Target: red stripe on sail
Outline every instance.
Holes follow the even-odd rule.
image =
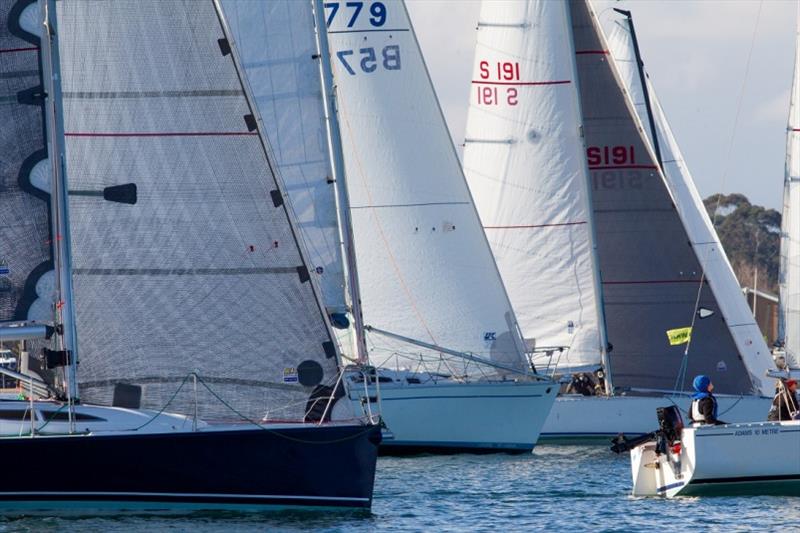
[[[648,284],[670,284],[687,283],[691,283],[695,284],[700,282],[700,279],[691,279],[687,280],[647,280],[625,281],[603,281],[602,284],[605,285],[625,285]]]
[[[558,223],[552,224],[530,225],[519,225],[497,226],[484,226],[484,229],[526,229],[533,228],[554,227],[567,226],[582,225],[587,223],[584,220],[579,222]]]
[[[495,81],[473,80],[472,84],[500,85],[507,86],[538,86],[553,85],[570,84],[571,80],[546,81],[534,82],[507,82]]]
[[[659,168],[654,165],[618,165],[616,166],[589,166],[589,170],[605,170],[628,169],[639,169],[656,170]]]

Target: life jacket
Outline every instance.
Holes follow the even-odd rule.
[[[691,419],[694,424],[704,424],[709,423],[705,415],[701,412],[699,407],[700,403],[704,398],[697,398],[692,401],[691,408]],[[711,415],[716,419],[717,404],[713,397],[707,395],[707,398],[711,398],[714,406],[714,411]]]

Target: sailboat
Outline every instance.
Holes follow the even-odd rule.
[[[345,304],[346,318],[334,321],[344,328],[340,345],[352,364],[345,370],[349,401],[354,411],[381,417],[386,426],[381,453],[531,451],[557,392],[554,382],[532,371],[521,347],[515,318],[484,236],[426,70],[405,6],[399,1],[359,4],[332,2],[231,3],[225,7],[236,7],[240,49],[261,110],[286,115],[286,121],[269,131],[274,146],[289,143],[293,135],[307,139],[306,149],[285,160],[286,166],[328,155],[317,172],[304,174],[297,183],[298,194],[289,196],[300,217],[308,212],[300,190],[318,188],[313,207],[337,213],[343,266],[329,269],[319,255],[317,275],[336,272],[326,307],[332,315]],[[308,217],[303,226],[310,247],[324,249],[318,228],[330,220]],[[259,25],[265,13],[276,10],[287,13],[286,25]],[[285,65],[285,75],[268,78],[264,64]]]
[[[787,132],[787,153],[783,201],[781,233],[779,279],[780,296],[779,303],[779,343],[781,353],[784,357],[786,365],[793,368],[800,368],[800,98],[799,64],[796,60],[795,73]]]
[[[32,361],[26,374],[0,369],[20,380],[26,399],[0,401],[0,447],[6,457],[64,458],[45,470],[24,461],[9,461],[5,472],[16,481],[0,489],[0,505],[5,511],[110,508],[169,512],[177,509],[370,508],[381,428],[357,420],[329,423],[332,391],[341,380],[336,348],[291,210],[287,208],[285,187],[273,169],[268,146],[220,6],[214,1],[179,3],[145,0],[134,3],[4,1],[0,3],[0,68],[11,92],[3,96],[3,146],[4,215],[15,217],[0,229],[9,290],[0,294],[0,339],[20,342]],[[97,27],[115,27],[113,32],[96,32]]]
[[[727,421],[764,418],[770,407],[765,373],[772,365],[770,354],[749,311],[661,111],[641,119],[616,59],[588,2],[530,2],[484,2],[481,11],[463,164],[499,267],[520,320],[527,347],[538,367],[589,383],[580,394],[560,394],[543,430],[543,439],[586,439],[648,432],[655,423],[655,408],[673,403],[688,408],[686,375],[710,374],[720,394],[720,407]],[[692,326],[691,353],[668,342],[667,330]],[[659,124],[654,143],[645,133],[653,121]],[[631,46],[630,36],[620,50]]]
[[[800,413],[795,413],[795,419],[770,422],[755,422],[715,426],[683,427],[678,417],[672,417],[672,423],[660,424],[660,429],[641,441],[618,442],[617,452],[630,449],[634,495],[668,497],[700,495],[737,494],[768,494],[797,496],[800,491]],[[798,231],[797,219],[791,208],[797,199],[790,196],[797,193],[797,179],[800,160],[800,115],[800,31],[797,35],[794,73],[787,132],[782,245],[781,295],[787,314],[784,319],[789,332],[797,323],[790,324],[792,308],[791,288],[796,272],[791,272],[791,258],[796,249],[791,239]],[[800,371],[786,368],[769,373],[774,378],[800,378]],[[787,347],[791,338],[790,333],[786,332]],[[792,356],[791,348],[787,348],[787,355]],[[787,364],[795,361],[787,356]]]

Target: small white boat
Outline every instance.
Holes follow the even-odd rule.
[[[631,449],[631,458],[634,496],[663,496],[669,498],[679,496],[741,494],[800,495],[800,420],[700,426],[683,428],[679,417],[667,414],[662,419],[661,428],[649,439]]]

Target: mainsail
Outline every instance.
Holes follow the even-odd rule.
[[[443,118],[404,4],[398,0],[383,2],[326,2],[327,33],[334,73],[339,116],[365,323],[407,338],[523,368],[523,349],[515,318],[498,273]],[[372,334],[370,358],[373,363],[409,367],[422,356],[439,357],[437,352]],[[467,373],[463,359],[452,357],[441,360],[450,372]],[[407,354],[411,359],[393,359],[398,354]]]
[[[574,52],[566,2],[534,0],[525,1],[483,1],[480,16],[464,152],[464,168],[493,251],[529,348],[537,351],[537,364],[557,363],[560,370],[596,367],[601,363],[602,332],[600,298],[596,286],[588,180],[574,65]]]
[[[337,375],[337,356],[318,293],[287,205],[285,189],[273,169],[237,56],[215,2],[142,0],[100,2],[75,0],[58,4],[69,198],[73,277],[82,400],[108,404],[116,384],[127,383],[143,386],[143,406],[193,414],[196,400],[200,415],[209,418],[253,417],[302,418],[309,393],[320,384],[333,384]],[[196,393],[187,377],[192,371],[200,377]]]
[[[786,354],[793,359],[793,365],[800,365],[800,29],[796,49],[796,55],[788,125],[781,236],[779,338],[783,341]]]
[[[323,98],[322,94],[311,1],[286,0],[265,2],[256,0],[224,0],[222,4],[268,136],[277,168],[284,182],[313,266],[313,274],[319,278],[326,307],[333,313],[345,313],[344,281],[333,175],[330,167]]]
[[[715,239],[696,241],[700,233],[689,234],[703,219],[682,220],[682,212],[676,205],[687,200],[670,190],[631,102],[625,96],[625,89],[613,62],[595,15],[586,1],[571,1],[570,5],[589,167],[592,180],[592,201],[609,341],[614,347],[611,357],[616,386],[666,390],[675,388],[683,357],[683,348],[667,344],[666,330],[692,324],[696,301],[704,312],[695,321],[686,375],[709,373],[719,392],[730,393],[768,392],[762,378],[767,350],[750,317],[746,319],[730,312],[712,290],[714,281],[704,274],[712,263],[725,263],[724,254]],[[681,389],[689,388],[690,384],[686,380],[676,385]],[[738,289],[724,298],[737,298]]]
[[[49,213],[49,174],[44,125],[43,94],[40,61],[39,40],[35,24],[25,24],[36,19],[31,10],[38,12],[37,4],[32,1],[1,0],[0,5],[0,78],[2,85],[0,92],[0,322],[33,320],[53,322],[53,267]]]

